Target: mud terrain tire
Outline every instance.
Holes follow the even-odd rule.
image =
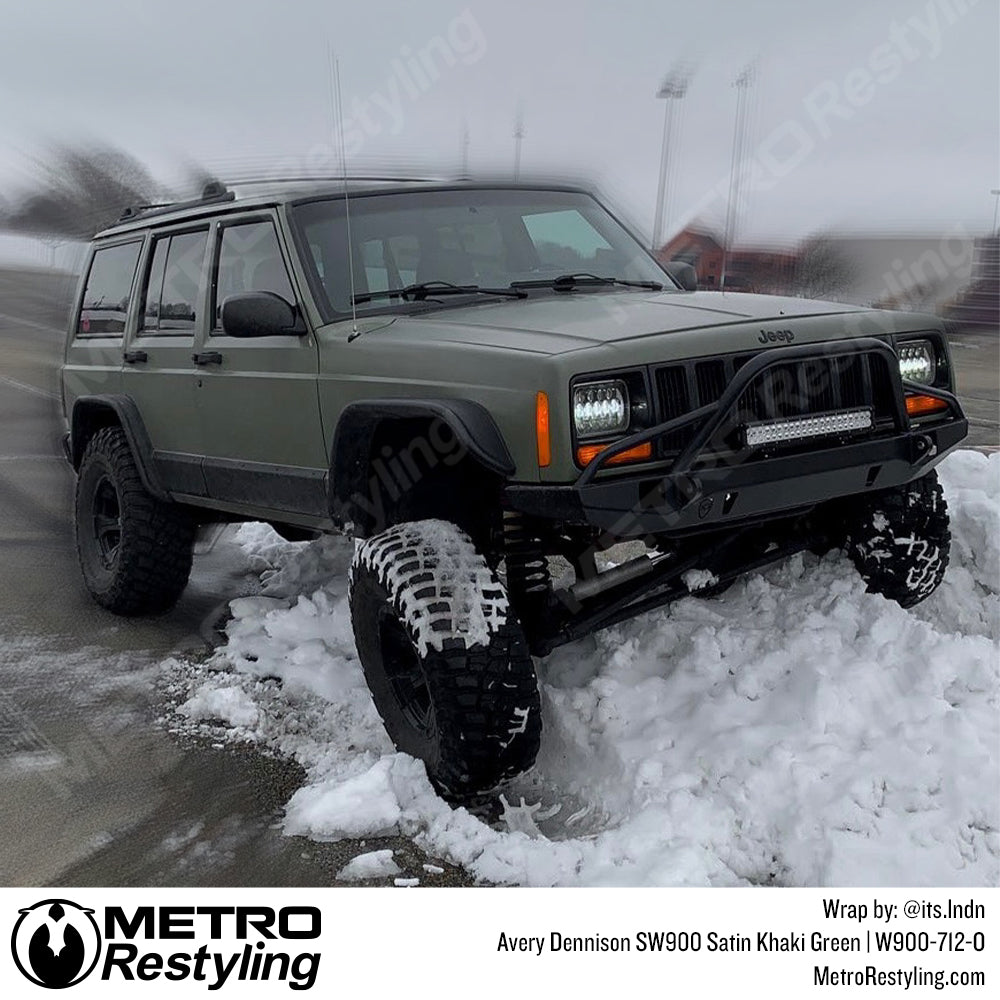
[[[75,501],[75,522],[77,551],[86,586],[96,601],[108,610],[124,616],[156,614],[170,610],[184,590],[192,567],[194,527],[190,518],[174,504],[157,500],[145,490],[124,432],[115,426],[99,430],[86,445],[78,474]]]
[[[523,632],[509,608],[503,586],[466,534],[449,522],[429,520],[399,524],[358,545],[351,571],[350,605],[357,650],[377,709],[396,748],[424,760],[429,777],[443,797],[453,802],[470,802],[532,766],[538,751],[541,731],[539,692],[534,667]]]
[[[950,534],[947,507],[936,472],[932,471],[920,479],[900,487],[884,491],[861,500],[849,516],[847,528],[847,551],[867,585],[868,592],[881,594],[907,608],[920,603],[937,589],[948,565],[950,552]]]

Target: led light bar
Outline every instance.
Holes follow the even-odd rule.
[[[855,409],[806,417],[781,420],[771,422],[746,425],[745,430],[747,446],[754,446],[869,429],[873,426],[872,412],[867,409]]]

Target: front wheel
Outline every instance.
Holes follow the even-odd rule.
[[[859,500],[847,519],[847,551],[867,585],[868,591],[881,594],[907,608],[916,605],[931,595],[941,583],[949,561],[950,549],[950,533],[947,507],[936,472],[932,471],[921,478],[903,486],[882,491]]]
[[[511,613],[503,586],[465,533],[448,522],[429,520],[399,524],[358,545],[351,571],[350,607],[357,649],[375,705],[396,748],[424,760],[429,777],[442,796],[452,801],[469,801],[531,767],[539,749],[541,728],[539,692],[533,664],[522,629]]]

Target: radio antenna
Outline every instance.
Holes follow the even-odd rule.
[[[355,298],[355,282],[349,199],[349,191],[344,134],[344,126],[342,96],[339,63],[339,58],[334,55],[332,48],[328,42],[328,57],[333,105],[332,111],[335,111],[335,126],[338,133],[344,195],[346,226],[347,252],[349,271],[351,314],[352,312],[352,331],[348,338],[349,343],[360,335],[357,322],[357,314]]]

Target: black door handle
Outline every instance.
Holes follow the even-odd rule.
[[[148,355],[146,351],[142,350],[131,350],[126,352],[122,355],[125,362],[130,364],[144,362],[148,362]]]
[[[223,360],[222,353],[215,351],[204,351],[192,354],[192,359],[196,365],[202,366],[212,364],[221,364]]]

